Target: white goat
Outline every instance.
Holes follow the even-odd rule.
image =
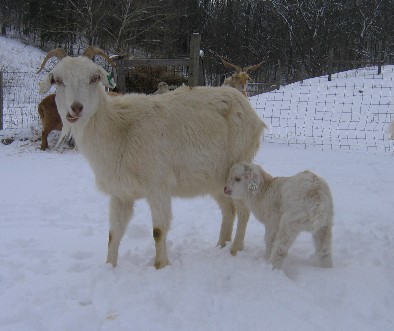
[[[248,96],[247,92],[247,88],[248,82],[251,78],[247,72],[257,70],[261,66],[263,62],[252,66],[242,67],[238,66],[226,61],[221,57],[220,58],[224,66],[228,68],[235,69],[235,72],[231,76],[226,78],[223,83],[223,86],[230,86],[238,90],[246,96]]]
[[[266,172],[258,165],[245,163],[238,163],[231,168],[229,177],[224,190],[225,194],[235,199],[242,199],[257,219],[265,225],[266,259],[276,268],[280,268],[291,246],[300,231],[308,231],[313,233],[316,255],[321,267],[332,267],[331,246],[333,210],[333,203],[330,189],[325,181],[310,171],[305,171],[290,177],[273,177]],[[231,251],[232,255],[236,255],[237,251],[242,248],[247,222],[241,221],[238,225],[236,236]]]
[[[387,133],[389,138],[390,139],[394,140],[394,119],[389,125],[387,129]]]
[[[223,246],[230,240],[236,210],[239,219],[245,221],[249,216],[249,212],[242,202],[236,202],[224,195],[223,187],[232,164],[245,160],[250,161],[258,150],[261,134],[265,125],[259,118],[246,98],[234,89],[226,87],[180,87],[174,91],[158,95],[130,94],[111,98],[105,93],[103,85],[110,86],[107,73],[87,56],[69,57],[58,49],[48,53],[41,67],[54,55],[61,59],[49,73],[40,85],[42,94],[56,83],[56,101],[60,113],[67,121],[78,148],[87,159],[94,171],[98,188],[111,196],[109,218],[110,223],[107,262],[115,266],[117,262],[119,245],[133,211],[134,200],[144,198],[148,201],[151,211],[156,252],[155,267],[160,268],[168,264],[166,239],[172,217],[171,206],[171,196],[189,197],[209,194],[217,201],[222,211],[223,217],[218,245]],[[94,48],[98,54],[108,58],[101,50]]]
[[[158,85],[157,90],[152,94],[162,94],[166,93],[170,91],[168,84],[165,82],[162,82],[158,83]]]

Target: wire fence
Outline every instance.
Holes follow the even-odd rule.
[[[320,148],[324,150],[352,150],[383,153],[394,155],[394,142],[387,139],[386,130],[389,124],[394,118],[394,107],[393,102],[394,90],[394,66],[385,66],[381,75],[377,75],[377,67],[372,67],[335,74],[331,82],[325,77],[319,77],[281,87],[281,89],[250,98],[258,113],[263,117],[269,128],[264,138],[266,141],[284,143],[291,145],[300,145],[306,148],[311,146]]]
[[[43,99],[43,95],[38,93],[38,84],[41,78],[33,72],[3,72],[3,86],[0,86],[0,90],[3,94],[3,129],[16,129],[27,128],[33,124],[37,124],[39,121],[39,116],[37,110],[38,103]]]
[[[384,66],[381,75],[377,75],[377,67],[372,67],[334,74],[330,83],[326,77],[314,78],[284,86],[277,90],[257,95],[250,98],[251,103],[269,127],[264,136],[264,140],[270,142],[276,142],[307,147],[316,147],[326,150],[336,150],[377,152],[387,154],[394,155],[394,142],[388,140],[385,131],[390,123],[394,118],[394,66]],[[3,72],[3,129],[17,129],[28,128],[39,123],[39,117],[37,111],[37,106],[44,96],[38,93],[38,82],[43,78],[33,73],[23,72]]]

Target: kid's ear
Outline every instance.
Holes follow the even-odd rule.
[[[43,94],[49,91],[49,90],[54,82],[52,73],[48,73],[44,78],[39,84],[39,93]]]
[[[250,176],[248,183],[248,190],[252,192],[257,190],[260,185],[261,181],[261,177],[259,173],[256,170],[252,170]]]

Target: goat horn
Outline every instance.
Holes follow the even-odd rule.
[[[242,68],[231,63],[226,61],[221,57],[219,56],[222,62],[225,67],[235,69],[237,73],[238,72],[242,71]]]
[[[251,66],[245,67],[244,66],[243,71],[247,72],[249,71],[253,71],[259,68],[265,61],[263,61],[258,64]]]
[[[63,49],[59,48],[57,48],[48,52],[43,61],[38,71],[36,72],[37,74],[42,71],[42,70],[45,66],[48,60],[52,58],[53,57],[57,57],[59,60],[65,57],[66,55]]]
[[[90,46],[86,48],[82,55],[83,56],[90,58],[92,61],[95,55],[98,55],[104,58],[112,67],[116,67],[116,66],[115,62],[104,53],[104,51],[97,47],[93,46]]]

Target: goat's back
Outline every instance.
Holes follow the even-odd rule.
[[[262,131],[265,126],[254,111],[249,102],[239,91],[228,87],[183,87],[174,91],[159,95],[146,95],[132,94],[114,98],[105,98],[109,109],[104,109],[91,120],[86,130],[93,132],[100,132],[94,148],[87,140],[81,149],[87,155],[99,181],[104,180],[100,187],[105,191],[115,191],[114,181],[121,182],[116,178],[123,178],[122,182],[134,185],[140,183],[144,186],[169,187],[172,195],[181,196],[191,196],[222,192],[230,167],[237,162],[250,161],[258,150]],[[117,172],[115,177],[108,178],[107,173]],[[118,167],[114,170],[113,159],[117,160]],[[106,164],[107,159],[110,163]]]
[[[292,210],[294,215],[298,215],[300,219],[310,219],[311,223],[309,225],[313,227],[313,229],[320,228],[327,225],[332,221],[333,215],[333,202],[330,188],[324,179],[309,171],[304,171],[291,177],[287,177],[283,182],[281,193],[282,205],[284,209]]]

